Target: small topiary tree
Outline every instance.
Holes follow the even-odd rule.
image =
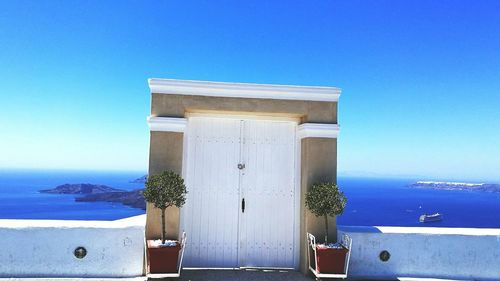
[[[164,244],[166,239],[166,228],[165,221],[166,209],[171,206],[182,207],[185,203],[187,191],[182,177],[173,171],[165,171],[158,175],[149,176],[145,184],[144,196],[147,202],[154,204],[155,207],[160,209],[161,211],[162,235],[161,236],[162,244]]]
[[[319,217],[323,216],[325,220],[325,244],[329,243],[328,242],[328,216],[332,216],[341,215],[345,208],[347,202],[347,198],[345,197],[344,193],[339,190],[338,186],[334,183],[328,182],[320,183],[314,184],[310,190],[306,193],[305,204],[308,209],[316,216]]]

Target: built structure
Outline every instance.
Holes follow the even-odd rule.
[[[313,183],[320,181],[336,181],[337,161],[337,137],[339,129],[337,122],[337,111],[340,88],[293,86],[150,79],[149,84],[151,92],[151,114],[147,119],[151,131],[150,138],[149,174],[153,175],[165,170],[172,170],[181,174],[185,178],[188,191],[186,204],[181,210],[167,209],[167,236],[176,239],[183,230],[189,235],[184,258],[184,267],[213,268],[243,268],[247,267],[299,269],[306,273],[306,232],[322,235],[324,222],[311,215],[304,206],[304,194]],[[156,238],[160,236],[160,212],[151,205],[147,207],[146,238]],[[336,227],[330,227],[331,237],[336,237]],[[329,225],[336,225],[333,217]]]

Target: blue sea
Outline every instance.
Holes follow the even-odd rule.
[[[0,219],[53,219],[76,220],[114,220],[146,213],[143,210],[129,207],[119,203],[97,202],[75,202],[75,195],[49,194],[39,193],[39,190],[55,188],[56,186],[68,183],[73,184],[82,183],[101,184],[126,190],[143,188],[145,184],[131,183],[129,182],[144,175],[146,173],[117,172],[57,171],[18,170],[0,170]]]
[[[413,188],[407,186],[421,179],[395,179],[339,177],[338,184],[347,196],[348,201],[344,214],[338,217],[338,224],[343,225],[390,226],[470,227],[489,228],[500,228],[500,193],[491,193],[472,191],[423,189]],[[143,214],[143,210],[125,206],[119,203],[97,202],[74,202],[75,195],[41,194],[39,190],[52,188],[65,183],[81,183],[102,184],[117,188],[128,190],[143,188],[143,184],[129,182],[144,175],[140,172],[89,172],[14,170],[0,170],[0,219],[51,219],[84,220],[113,220]],[[422,224],[417,220],[421,214],[431,214],[437,212],[443,214],[443,221]]]
[[[344,192],[348,200],[344,214],[338,217],[338,225],[388,226],[414,226],[439,227],[500,228],[500,193],[492,193],[476,191],[454,190],[445,190],[414,188],[407,186],[422,179],[391,179],[349,178],[338,178],[338,185]],[[423,214],[432,214],[437,212],[443,214],[443,220],[437,222],[419,223],[419,216]]]

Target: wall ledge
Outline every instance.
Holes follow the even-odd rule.
[[[332,124],[312,123],[304,123],[300,125],[299,124],[297,133],[300,139],[307,138],[337,138],[340,130],[338,124]]]
[[[185,130],[187,126],[187,119],[185,118],[160,117],[152,116],[148,116],[147,119],[147,123],[150,129],[150,131],[169,132],[179,132],[183,133]]]
[[[103,229],[101,228],[109,229],[114,228],[137,227],[145,228],[146,218],[146,214],[137,216],[111,221],[91,220],[48,220],[26,219],[0,219],[0,228],[5,229],[41,228],[96,228]]]
[[[182,80],[168,79],[150,78],[148,82],[151,93],[181,95],[189,95],[238,98],[273,99],[284,100],[294,100],[315,101],[338,102],[341,91],[339,88],[331,87],[307,86],[277,85],[244,83],[235,83],[204,81]]]
[[[338,230],[347,232],[366,233],[400,234],[424,234],[447,235],[459,235],[482,236],[500,236],[500,229],[486,228],[467,228],[425,227],[407,227],[385,226],[344,226],[338,225]]]

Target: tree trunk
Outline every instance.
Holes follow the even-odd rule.
[[[166,229],[165,220],[166,212],[166,208],[162,209],[161,208],[162,213],[161,215],[162,231],[161,240],[162,238],[162,244],[164,244],[166,239]]]
[[[324,216],[325,220],[325,246],[328,242],[328,216],[326,215]]]

